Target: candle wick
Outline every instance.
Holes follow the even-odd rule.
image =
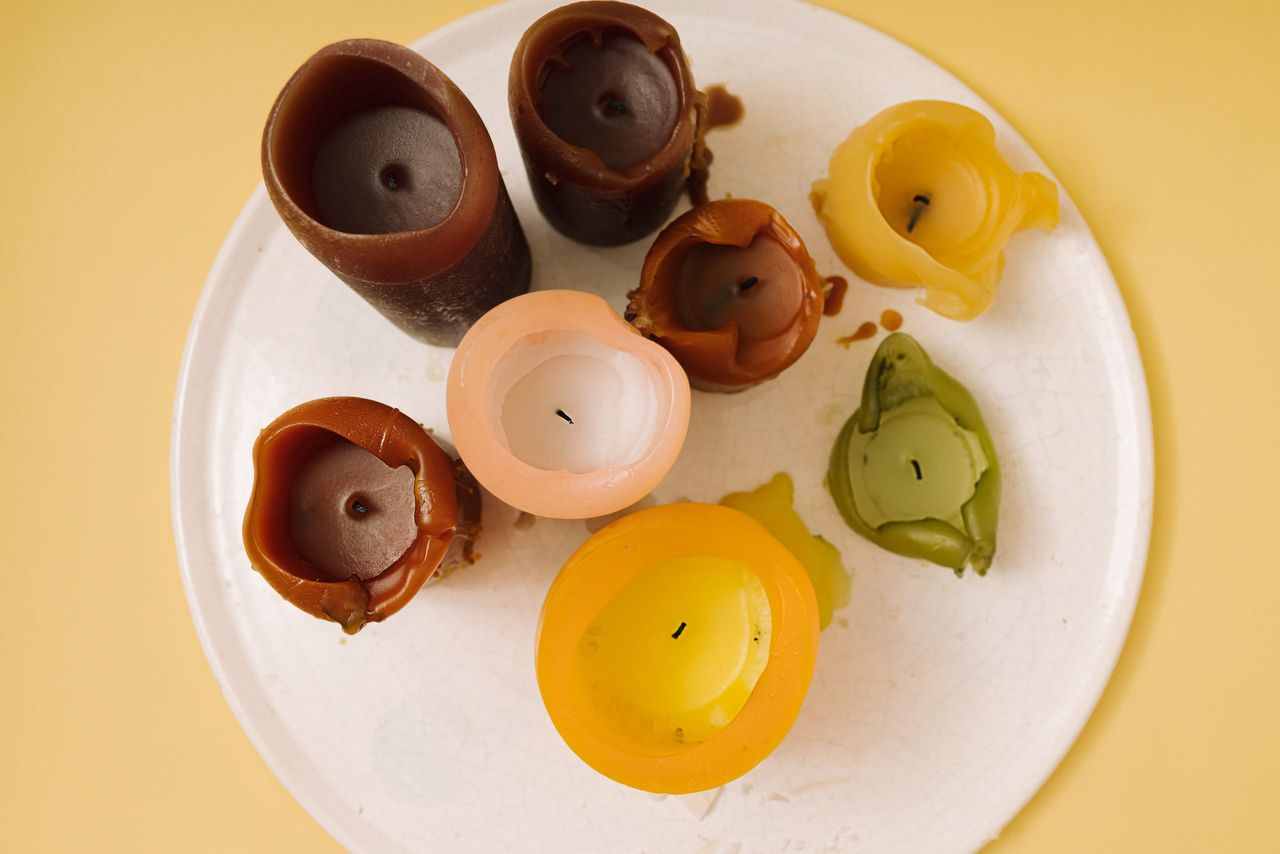
[[[561,409],[558,409],[554,412],[561,418],[570,424],[574,424],[573,419]]]
[[[627,107],[619,100],[615,98],[612,98],[607,101],[608,108],[619,114],[627,114]]]
[[[356,512],[363,515],[368,513],[368,507],[359,500],[357,499],[352,502],[351,508]]]
[[[915,473],[916,480],[922,480],[922,471],[920,465],[917,460],[910,460]]]
[[[930,204],[930,198],[922,194],[916,194],[913,199],[914,207],[910,215],[906,228],[907,232],[911,233],[925,210]]]
[[[677,630],[670,636],[674,639],[678,639],[686,627],[686,622],[682,621]]]
[[[729,300],[757,285],[760,281],[757,276],[750,276],[740,282],[731,286],[707,308],[705,313],[708,326],[714,326],[713,320]]]

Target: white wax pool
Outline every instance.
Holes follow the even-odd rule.
[[[530,336],[515,344],[496,365],[490,385],[491,412],[496,414],[495,432],[514,456],[531,466],[542,470],[584,473],[638,462],[653,447],[659,428],[656,393],[652,371],[635,356],[604,345],[586,333],[564,332]]]

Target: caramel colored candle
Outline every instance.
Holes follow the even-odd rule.
[[[358,398],[326,398],[305,403],[286,412],[265,428],[254,445],[255,482],[244,520],[244,542],[251,564],[285,599],[313,616],[337,621],[349,634],[358,631],[366,622],[383,620],[403,607],[428,580],[443,574],[454,565],[449,547],[457,541],[469,545],[479,531],[479,492],[469,475],[413,419],[381,403]]]
[[[451,366],[446,397],[449,424],[460,454],[480,483],[506,503],[535,515],[558,518],[592,518],[625,509],[649,493],[670,470],[683,444],[690,416],[690,392],[686,376],[670,353],[639,335],[600,297],[576,291],[538,291],[510,300],[484,316],[466,335]]]
[[[448,78],[413,50],[387,42],[367,39],[336,42],[311,57],[285,85],[268,117],[262,144],[263,171],[268,194],[289,229],[309,251],[381,313],[411,336],[430,344],[454,347],[471,323],[492,306],[528,289],[532,267],[528,247],[500,174],[492,142],[472,104]]]
[[[705,97],[697,91],[675,29],[666,21],[639,7],[617,2],[580,2],[561,7],[540,18],[524,34],[513,57],[509,83],[509,107],[535,199],[551,225],[573,239],[587,244],[612,245],[632,242],[656,230],[672,212],[690,176],[697,182],[710,159],[703,147]]]
[[[798,359],[813,341],[823,311],[823,282],[799,235],[775,209],[759,201],[729,198],[699,205],[672,222],[659,236],[646,257],[639,287],[631,292],[627,316],[639,331],[661,344],[677,358],[697,388],[716,391],[737,391],[775,376]]]

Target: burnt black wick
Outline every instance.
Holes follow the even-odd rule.
[[[384,177],[384,183],[389,190],[397,190],[399,186],[399,180],[395,171],[388,171]]]
[[[677,630],[670,636],[674,639],[678,639],[686,627],[686,622],[682,621]]]
[[[364,515],[368,513],[368,507],[358,499],[352,500],[351,509],[359,514]]]
[[[568,423],[573,425],[574,423],[573,419],[561,409],[557,409],[555,412],[558,416]]]
[[[922,472],[920,464],[914,459],[910,461],[915,473],[916,480],[922,480]]]
[[[606,105],[609,109],[619,114],[627,114],[627,107],[619,100],[615,98],[611,98],[607,100]]]
[[[741,293],[746,291],[758,284],[759,278],[755,276],[750,276],[742,281],[738,286],[738,292]]]
[[[910,215],[906,228],[907,232],[911,233],[925,210],[930,204],[930,198],[922,194],[916,194],[912,200],[914,207]]]

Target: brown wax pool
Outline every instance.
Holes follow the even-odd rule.
[[[776,239],[758,233],[747,247],[705,243],[696,244],[682,258],[679,271],[678,311],[688,329],[699,331],[717,329],[731,322],[736,323],[741,339],[769,339],[781,335],[792,325],[803,304],[805,293],[804,275],[791,254]]]
[[[289,491],[289,533],[295,549],[321,573],[337,581],[355,576],[365,581],[375,577],[397,560],[413,543],[417,535],[413,473],[406,465],[392,468],[367,451],[341,438],[314,451],[299,463]]]
[[[456,207],[463,181],[462,163],[453,134],[441,120],[425,110],[399,105],[382,105],[357,112],[341,119],[319,144],[312,167],[312,192],[319,219],[331,229],[353,234],[381,234],[427,228],[440,222]]]
[[[664,62],[631,35],[609,35],[598,44],[583,37],[563,52],[563,64],[550,65],[541,88],[542,100],[540,112],[548,127],[567,143],[594,151],[610,169],[622,169],[647,160],[667,142],[676,123],[679,98],[675,80]]]

